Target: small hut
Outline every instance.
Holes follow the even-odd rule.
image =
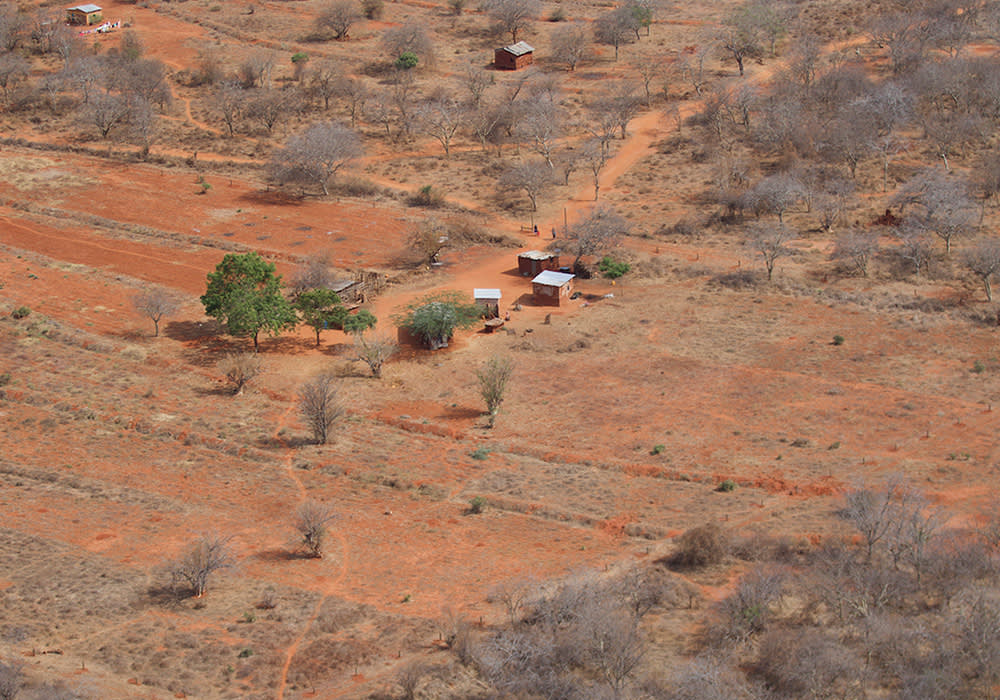
[[[512,70],[516,70],[533,64],[533,54],[534,48],[522,41],[505,47],[495,49],[494,64],[497,69]]]
[[[558,270],[559,266],[559,256],[552,253],[535,250],[531,250],[518,254],[518,271],[523,276],[534,276],[545,270]]]
[[[85,4],[73,7],[67,9],[67,23],[74,25],[79,25],[88,26],[99,23],[102,19],[102,8],[94,4]]]
[[[486,318],[495,318],[499,317],[499,303],[502,296],[500,289],[486,288],[474,288],[474,293],[473,295],[475,303],[484,308],[484,314]]]
[[[573,274],[549,270],[544,270],[535,277],[532,281],[534,303],[540,305],[549,305],[560,306],[563,298],[569,299],[572,289]]]

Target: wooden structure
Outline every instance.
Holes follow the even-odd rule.
[[[518,271],[523,276],[535,276],[545,270],[558,270],[559,266],[559,257],[555,254],[536,250],[533,250],[518,254]]]
[[[549,305],[560,306],[563,299],[568,299],[572,291],[573,274],[560,272],[552,270],[545,270],[538,274],[532,281],[534,303],[540,305]]]
[[[67,9],[67,21],[69,24],[76,25],[88,26],[99,23],[102,19],[102,8],[94,4],[85,4],[72,7]]]
[[[497,69],[512,70],[516,70],[533,64],[533,54],[534,48],[522,41],[505,47],[495,49],[494,61],[494,65]]]
[[[487,318],[495,318],[499,317],[499,304],[502,294],[500,289],[486,288],[475,288],[473,296],[475,303],[484,308],[484,316]]]

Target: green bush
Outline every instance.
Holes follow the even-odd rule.
[[[604,277],[611,279],[616,279],[621,277],[630,271],[630,264],[622,261],[617,261],[606,255],[599,263],[598,267]]]
[[[971,371],[978,374],[985,372],[985,366],[980,360],[976,360],[973,365]]]
[[[471,514],[479,514],[483,513],[487,505],[487,501],[484,497],[476,496],[471,500],[468,512]]]
[[[400,70],[409,70],[415,68],[419,61],[418,55],[411,51],[405,51],[399,55],[394,64],[395,67]]]
[[[253,655],[253,651],[248,648],[243,648],[238,654],[238,658],[248,658]]]
[[[15,319],[22,319],[27,317],[31,312],[30,308],[26,306],[21,306],[11,312],[11,316]]]
[[[490,454],[490,450],[485,447],[479,447],[470,453],[470,455],[473,459],[480,460],[486,460]]]
[[[658,455],[662,454],[665,450],[665,444],[656,444],[651,450],[650,454],[654,455]]]
[[[5,372],[0,375],[0,387],[5,386],[10,383],[11,379],[11,375],[9,372]]]
[[[734,491],[738,487],[735,481],[731,479],[726,479],[717,487],[717,491],[722,492],[730,492]]]
[[[844,337],[840,335],[833,335],[832,345],[838,346],[843,345],[845,341]]]

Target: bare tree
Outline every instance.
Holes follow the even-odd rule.
[[[230,538],[216,535],[202,535],[187,547],[177,560],[170,564],[169,569],[174,582],[183,581],[187,583],[194,597],[200,598],[205,594],[210,577],[218,571],[232,567],[235,563],[230,544]]]
[[[419,59],[420,65],[431,67],[434,63],[434,43],[424,25],[415,21],[410,21],[404,24],[387,30],[382,36],[382,45],[390,61],[394,62],[405,52],[413,53]]]
[[[332,436],[332,430],[337,421],[341,419],[346,411],[340,397],[339,384],[335,376],[329,373],[321,373],[311,379],[299,390],[299,408],[312,432],[315,441],[319,444],[326,444]]]
[[[333,0],[322,7],[316,19],[316,28],[322,32],[328,32],[334,40],[341,40],[346,38],[351,27],[359,18],[358,11],[353,0]]]
[[[9,663],[0,662],[0,700],[14,700],[24,685],[24,681],[22,665],[16,661]]]
[[[111,146],[110,138],[113,132],[127,123],[130,114],[131,104],[124,96],[99,92],[90,99],[85,108],[86,117],[91,124],[96,127],[101,137],[108,140],[109,150]]]
[[[609,155],[605,144],[601,143],[599,139],[590,139],[584,146],[579,159],[591,173],[594,192],[594,200],[598,200],[600,188],[600,176],[609,159]]]
[[[550,51],[553,59],[566,65],[569,71],[574,71],[577,66],[583,59],[592,53],[590,46],[592,38],[588,25],[582,22],[572,22],[558,26],[552,33]]]
[[[897,231],[895,236],[898,241],[898,251],[900,258],[913,266],[915,274],[919,276],[926,270],[933,256],[932,247],[932,240],[925,230],[913,225],[904,225]]]
[[[740,76],[744,76],[746,60],[759,57],[763,52],[763,36],[760,25],[756,20],[755,13],[755,5],[748,3],[737,8],[726,20],[720,31],[719,41],[722,47],[736,62]]]
[[[264,89],[256,92],[247,101],[244,112],[247,117],[260,123],[270,135],[277,124],[290,115],[298,111],[301,105],[301,94],[298,89],[289,87],[282,89]]]
[[[619,700],[623,695],[626,685],[645,655],[646,644],[636,618],[626,613],[606,599],[595,598],[582,612],[577,631],[590,663],[599,672],[610,689],[614,700]]]
[[[526,162],[508,167],[501,176],[499,180],[499,186],[505,190],[518,190],[523,192],[528,198],[531,204],[531,211],[537,211],[537,201],[554,183],[552,169],[540,160],[536,162]]]
[[[493,428],[503,402],[506,396],[507,386],[513,373],[513,362],[508,358],[493,356],[476,372],[481,395],[486,405],[488,416],[487,428]]]
[[[962,262],[973,274],[981,280],[988,301],[992,302],[992,280],[1000,271],[1000,239],[993,237],[979,240],[972,248],[965,251],[962,256]]]
[[[631,224],[610,205],[596,205],[587,216],[568,229],[570,239],[568,246],[575,256],[573,268],[579,269],[582,256],[599,255],[619,245],[622,238],[630,232]]]
[[[317,62],[309,73],[309,80],[308,93],[322,100],[324,110],[329,110],[331,99],[338,94],[338,87],[343,79],[338,63],[326,58]]]
[[[0,91],[5,105],[9,105],[13,91],[27,79],[31,67],[29,62],[19,55],[12,53],[0,54]]]
[[[853,230],[840,236],[836,241],[833,253],[833,259],[845,262],[858,274],[864,277],[868,277],[870,261],[878,253],[878,235],[870,232]]]
[[[171,314],[176,311],[179,305],[177,301],[171,294],[161,287],[151,287],[132,298],[132,304],[135,309],[148,318],[154,323],[154,338],[159,336],[159,324],[162,318]]]
[[[782,596],[785,576],[783,572],[769,567],[758,567],[741,578],[735,592],[721,602],[721,611],[726,621],[726,636],[740,643],[744,643],[751,637],[764,631],[769,623],[773,614],[770,609]]]
[[[418,107],[415,114],[418,124],[418,128],[424,133],[438,140],[444,148],[446,158],[450,156],[451,142],[459,128],[465,123],[465,109],[458,101],[448,94],[440,93]]]
[[[703,94],[705,87],[708,83],[710,74],[705,65],[706,61],[713,51],[714,45],[708,41],[702,41],[690,50],[681,52],[675,65],[676,74],[693,88],[699,97]]]
[[[332,507],[326,504],[313,500],[307,500],[300,505],[296,511],[294,525],[301,538],[301,544],[312,558],[322,558],[327,534],[327,524],[337,516]]]
[[[273,153],[269,165],[272,176],[280,182],[301,182],[319,186],[324,196],[329,195],[329,184],[339,170],[362,154],[360,139],[353,131],[335,122],[319,122],[311,125],[305,131],[290,138],[286,146]]]
[[[341,79],[338,83],[336,94],[342,98],[346,103],[350,119],[350,128],[355,128],[358,120],[363,113],[365,104],[371,95],[371,91],[367,83],[362,79],[351,77]]]
[[[353,338],[355,356],[367,364],[374,378],[381,378],[383,364],[394,354],[398,351],[398,344],[392,339],[386,336],[374,335],[370,337],[363,333],[356,333]]]
[[[329,253],[321,253],[309,256],[305,262],[297,268],[291,278],[290,289],[292,295],[296,297],[303,292],[315,289],[329,288],[333,281],[333,276],[331,272],[331,263]]]
[[[28,25],[26,16],[16,4],[11,3],[0,8],[0,51],[11,52],[18,48],[25,36]]]
[[[910,223],[921,230],[934,234],[945,243],[946,254],[950,254],[953,240],[969,235],[975,227],[975,206],[969,196],[967,182],[932,169],[927,169],[919,173],[901,187],[891,200],[893,204],[900,207],[910,206],[916,208],[916,216],[911,218]]]
[[[275,61],[273,52],[266,50],[254,50],[240,65],[237,72],[243,87],[247,89],[258,87],[265,89],[271,89],[271,77]]]
[[[469,94],[469,102],[472,109],[474,110],[479,108],[484,95],[488,88],[495,84],[495,79],[493,73],[484,69],[475,63],[471,62],[465,65],[464,74],[464,85]]]
[[[232,82],[226,82],[219,85],[211,99],[211,103],[214,109],[220,116],[227,129],[229,137],[234,136],[237,124],[246,109],[247,101],[247,94],[240,86]]]
[[[622,45],[633,41],[635,18],[628,6],[623,6],[599,16],[594,23],[594,38],[598,43],[615,47],[615,62],[619,57],[619,50]]]
[[[510,33],[512,43],[518,43],[517,35],[527,28],[534,17],[538,15],[540,6],[537,0],[486,0],[483,5],[483,9],[494,23],[495,28],[498,33]]]
[[[535,152],[544,158],[550,169],[554,169],[552,157],[556,142],[562,135],[562,111],[558,105],[549,101],[536,101],[532,100],[526,110],[526,114],[517,122],[517,132],[520,137],[528,141]]]
[[[846,506],[843,511],[844,517],[855,526],[861,535],[865,546],[866,559],[871,560],[875,546],[881,542],[888,534],[893,525],[893,520],[896,514],[896,505],[906,488],[904,481],[898,476],[891,476],[882,488],[876,489],[866,485],[853,486],[846,494]]]
[[[745,194],[748,207],[759,214],[764,213],[773,214],[777,216],[779,224],[783,224],[783,214],[794,205],[804,200],[805,193],[803,185],[799,179],[793,175],[786,173],[780,173],[764,177],[749,190]]]
[[[777,260],[790,254],[791,250],[785,245],[792,237],[791,232],[782,225],[777,226],[762,224],[750,227],[746,241],[749,248],[761,257],[766,269],[768,281],[772,281],[774,268]]]
[[[428,669],[426,665],[418,661],[414,661],[406,664],[396,675],[396,683],[401,687],[403,700],[415,700],[417,688],[421,680],[427,675]]]
[[[421,257],[422,262],[429,266],[438,262],[439,254],[452,244],[448,226],[442,221],[434,217],[428,217],[418,222],[413,228],[410,234],[409,241],[410,247],[414,249]]]
[[[232,391],[233,395],[241,395],[246,385],[260,374],[263,370],[263,363],[259,355],[255,353],[228,353],[219,363],[218,368],[222,372]]]
[[[531,577],[524,577],[504,581],[493,587],[489,594],[488,601],[502,604],[508,616],[509,625],[513,628],[517,626],[531,596],[537,592],[539,587],[539,582]]]

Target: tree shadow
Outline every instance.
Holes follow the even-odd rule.
[[[253,555],[253,558],[262,561],[272,563],[278,563],[299,560],[299,559],[308,558],[303,552],[299,551],[289,550],[282,547],[273,549],[261,551]]]
[[[145,592],[146,599],[149,604],[161,607],[179,607],[183,601],[192,596],[192,590],[181,587],[177,587],[171,584],[157,583],[148,587]]]
[[[282,436],[263,436],[256,439],[256,444],[263,449],[296,449],[317,444],[314,439],[306,436],[294,436],[290,437]]]
[[[305,198],[305,194],[294,194],[278,189],[268,188],[264,190],[256,190],[242,194],[239,199],[253,204],[264,205],[291,206],[300,206]]]
[[[459,407],[445,407],[443,413],[444,418],[452,420],[465,420],[476,419],[484,415],[483,411],[473,408],[457,406]]]

